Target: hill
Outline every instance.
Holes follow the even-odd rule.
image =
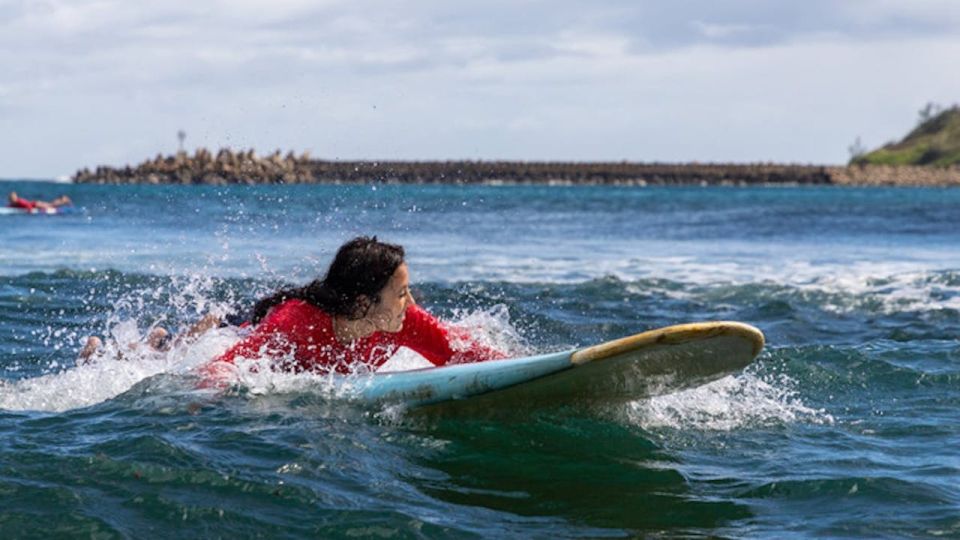
[[[871,152],[854,157],[851,161],[851,165],[911,165],[944,166],[960,164],[960,106],[953,106],[923,121],[901,141],[889,144]]]

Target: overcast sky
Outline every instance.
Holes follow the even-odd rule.
[[[950,0],[518,1],[460,1],[152,0],[0,0],[0,178],[67,176],[82,166],[130,164],[177,149],[177,130],[186,130],[186,148],[253,148],[264,154],[275,149],[305,151],[324,159],[473,159],[843,163],[856,136],[869,148],[902,136],[915,124],[918,110],[927,102],[960,103],[960,2]]]

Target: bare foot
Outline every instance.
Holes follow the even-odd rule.
[[[103,344],[101,339],[95,336],[90,336],[78,356],[78,360],[80,364],[84,364],[90,361],[90,358],[101,348]]]
[[[211,313],[206,315],[187,329],[181,337],[184,339],[193,339],[205,333],[211,329],[217,327],[221,324],[222,320],[220,316]]]
[[[158,351],[164,351],[170,348],[170,336],[167,330],[161,327],[157,327],[150,331],[146,340],[150,347]]]

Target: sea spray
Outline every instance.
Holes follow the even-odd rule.
[[[731,431],[739,429],[750,429],[797,423],[831,423],[835,420],[826,410],[812,408],[805,405],[796,389],[797,383],[785,375],[764,376],[756,374],[754,369],[742,374],[727,377],[702,386],[671,394],[655,397],[632,403],[627,410],[628,421],[647,430],[660,430],[668,428],[674,430]]]

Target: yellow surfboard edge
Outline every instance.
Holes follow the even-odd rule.
[[[577,366],[615,356],[643,346],[660,345],[675,345],[724,335],[731,336],[739,336],[753,343],[754,358],[761,352],[765,344],[763,332],[751,325],[734,321],[714,321],[682,324],[656,329],[581,349],[573,353],[570,358],[572,363]]]

